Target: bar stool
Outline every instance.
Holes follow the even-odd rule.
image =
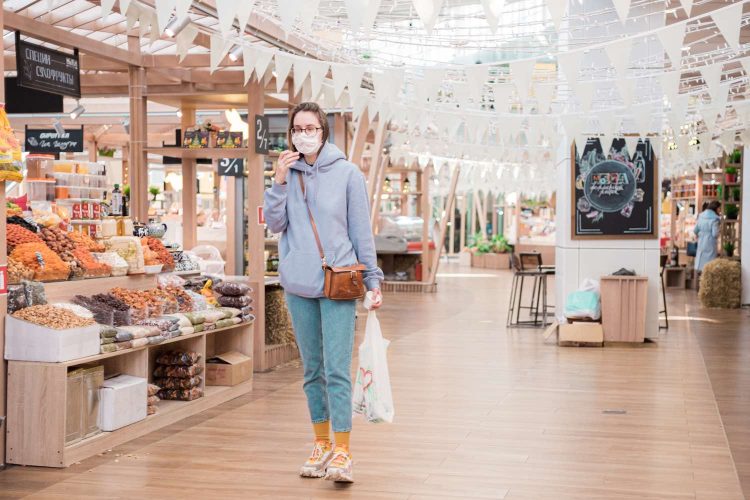
[[[659,329],[668,329],[669,327],[668,318],[667,301],[664,278],[666,265],[668,261],[668,255],[664,254],[660,256],[660,264],[661,268],[660,273],[660,283],[662,296],[663,306],[663,310],[659,311],[659,315],[664,314],[665,326],[659,325]]]
[[[511,293],[506,326],[511,327],[544,327],[549,324],[547,320],[549,308],[555,307],[547,304],[547,277],[555,274],[555,266],[543,266],[541,255],[537,251],[529,253],[511,254],[511,263],[515,270],[511,289]],[[524,285],[526,278],[533,279],[531,298],[528,305],[524,305],[523,300]],[[530,320],[520,320],[520,314],[522,309],[528,310]]]

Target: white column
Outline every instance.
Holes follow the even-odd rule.
[[[750,171],[750,145],[744,145],[743,150],[742,159],[743,165],[741,173],[742,185],[741,230],[740,234],[744,236],[741,246],[741,280],[742,285],[741,305],[750,304],[750,285],[746,285],[750,282],[750,215],[745,215],[750,213],[750,175],[746,174]]]

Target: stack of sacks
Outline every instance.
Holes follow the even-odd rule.
[[[154,372],[154,383],[162,388],[157,395],[161,400],[176,400],[191,401],[203,396],[201,374],[204,368],[199,364],[201,356],[198,352],[165,352],[158,355],[156,359],[156,366]]]
[[[217,322],[225,318],[225,314],[223,312],[213,309],[215,310],[210,310],[202,311],[199,313],[193,313],[201,315],[204,319],[204,329],[208,331],[218,328]]]
[[[159,328],[151,326],[132,325],[134,326],[125,326],[118,328],[118,332],[116,336],[116,342],[114,345],[118,346],[117,350],[140,347],[151,344],[157,344],[162,342],[166,339],[161,334]]]
[[[144,326],[151,326],[159,329],[164,340],[167,339],[179,336],[183,333],[179,329],[177,318],[166,316],[161,316],[163,317],[151,318],[140,321],[137,325]],[[149,343],[159,343],[154,340]],[[150,340],[154,339],[153,336]]]
[[[203,331],[205,319],[202,315],[194,313],[177,313],[163,316],[165,318],[176,319],[178,323],[176,323],[181,335],[185,335]]]
[[[158,386],[153,384],[148,384],[147,393],[147,415],[151,415],[156,413],[158,409],[156,405],[160,400],[157,393],[162,389]]]
[[[111,326],[102,325],[100,332],[100,340],[101,348],[100,352],[104,353],[116,351],[114,344],[116,340],[117,330]]]
[[[253,301],[249,294],[252,293],[252,289],[248,286],[242,283],[228,281],[224,281],[213,287],[213,291],[219,294],[218,302],[221,306],[241,309],[250,306]]]
[[[241,323],[242,321],[240,317],[242,311],[239,309],[227,307],[221,307],[214,310],[223,314],[223,319],[217,320],[217,328],[223,328],[235,325]]]

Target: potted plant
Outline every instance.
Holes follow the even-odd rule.
[[[737,182],[737,173],[738,171],[736,167],[732,166],[729,166],[725,168],[725,179],[727,184],[733,184]]]
[[[485,257],[485,267],[493,269],[508,269],[510,266],[510,260],[507,254],[511,248],[504,236],[500,235],[495,235],[489,240],[490,252]]]
[[[741,198],[741,190],[739,187],[735,187],[732,189],[732,193],[733,201],[738,202],[740,202]]]
[[[155,186],[150,186],[149,188],[149,192],[153,197],[153,201],[156,201],[157,196],[161,193],[161,189],[159,187]]]
[[[730,163],[737,164],[741,163],[741,152],[739,149],[735,149],[730,157]]]
[[[733,257],[735,245],[731,242],[725,242],[723,246],[724,251],[726,256],[729,257]]]
[[[724,212],[728,220],[735,220],[738,218],[739,212],[739,207],[735,204],[727,204],[724,208]]]

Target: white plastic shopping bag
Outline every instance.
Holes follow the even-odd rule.
[[[386,351],[390,341],[383,338],[378,320],[375,311],[369,311],[366,326],[365,339],[359,347],[359,364],[353,394],[353,411],[363,415],[369,421],[374,423],[385,422],[392,423],[394,416],[394,408],[388,369]]]

